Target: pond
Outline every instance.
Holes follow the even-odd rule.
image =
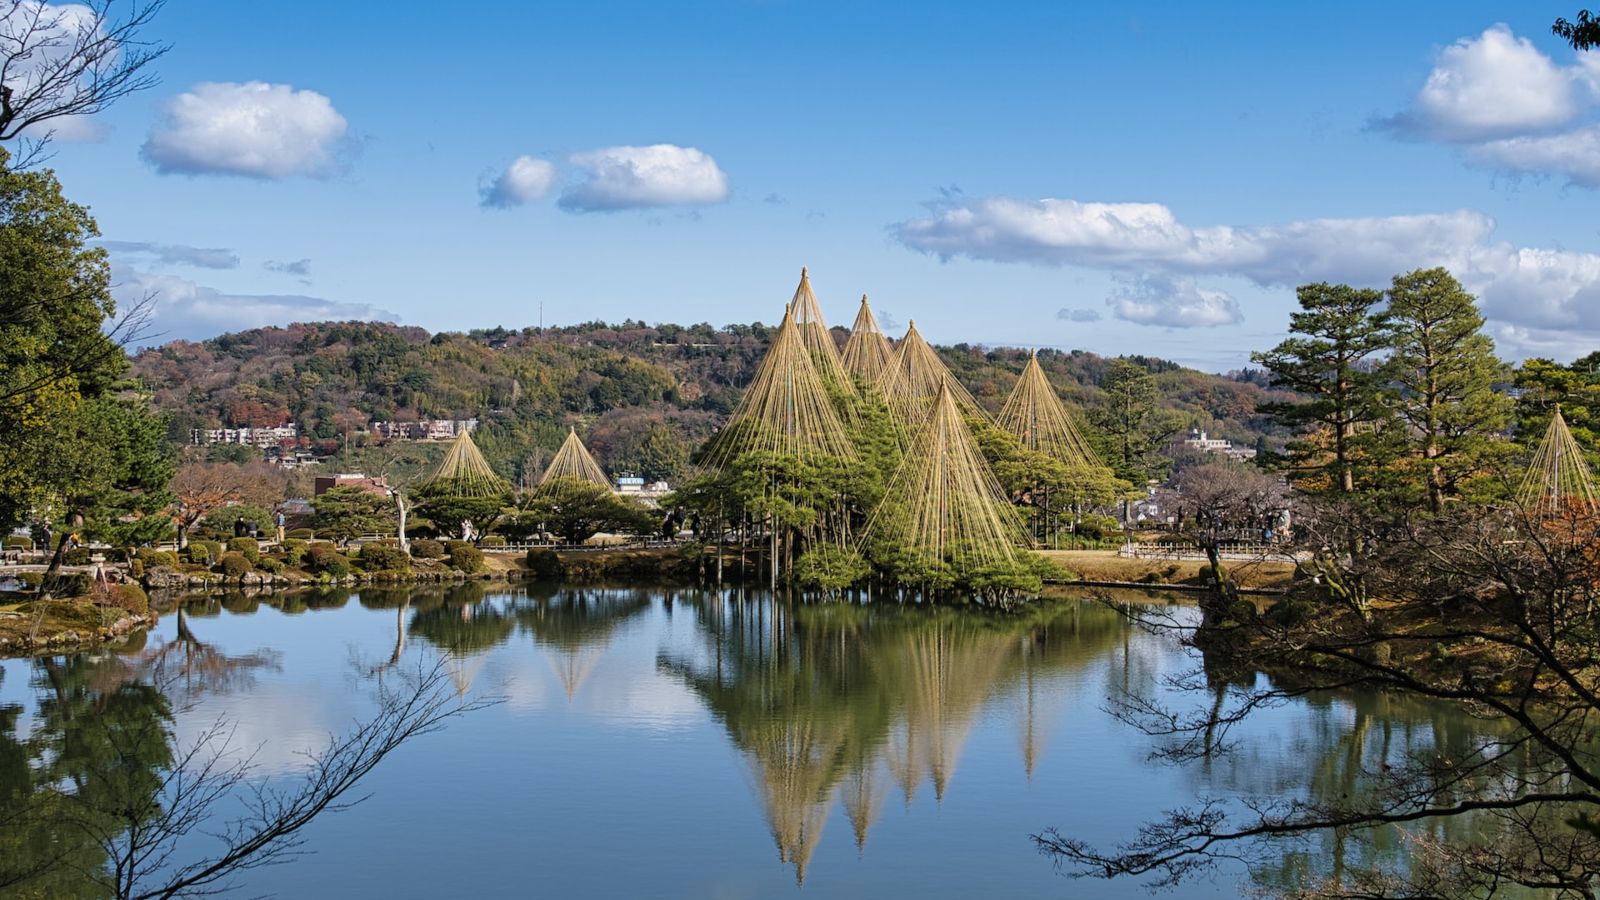
[[[0,806],[30,779],[69,783],[96,760],[95,730],[142,718],[163,721],[177,749],[224,720],[234,747],[252,751],[259,776],[289,780],[335,735],[368,712],[372,685],[412,660],[443,655],[456,692],[499,701],[403,745],[360,784],[361,804],[318,817],[303,833],[305,855],[236,877],[242,895],[287,896],[974,897],[1148,897],[1138,883],[1066,880],[1029,838],[1050,827],[1109,846],[1152,817],[1197,797],[1302,796],[1356,790],[1376,755],[1466,741],[1479,724],[1449,707],[1375,693],[1319,697],[1269,710],[1248,721],[1237,752],[1202,765],[1172,766],[1150,761],[1154,742],[1105,711],[1126,690],[1161,695],[1165,678],[1192,669],[1197,661],[1169,638],[1137,630],[1115,611],[1088,599],[1044,603],[1014,612],[775,602],[763,595],[643,588],[526,588],[473,583],[453,588],[191,598],[167,613],[139,646],[76,656],[0,662]],[[1261,878],[1291,885],[1341,864],[1400,853],[1397,837],[1350,848],[1329,841],[1292,844]],[[1224,869],[1215,880],[1183,885],[1178,896],[1237,896],[1244,872]],[[64,872],[34,887],[39,896],[97,895]],[[14,830],[0,844],[17,861],[47,841]],[[90,847],[73,858],[98,863]]]

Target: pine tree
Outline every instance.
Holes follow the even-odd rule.
[[[1461,483],[1479,470],[1498,445],[1493,437],[1508,426],[1511,400],[1494,390],[1495,381],[1503,375],[1504,366],[1495,355],[1493,341],[1481,332],[1484,322],[1473,297],[1442,267],[1396,275],[1388,295],[1387,317],[1393,349],[1381,372],[1390,383],[1389,405],[1407,427],[1411,456],[1420,462],[1420,478],[1431,512],[1442,512],[1446,498],[1458,493]]]
[[[1290,445],[1291,462],[1301,475],[1302,484],[1314,484],[1325,475],[1327,488],[1347,495],[1357,492],[1359,467],[1376,461],[1368,452],[1373,430],[1386,417],[1381,403],[1381,379],[1374,370],[1374,358],[1389,346],[1389,327],[1378,307],[1384,297],[1380,291],[1319,283],[1299,287],[1296,294],[1302,311],[1291,314],[1290,337],[1269,352],[1252,354],[1252,359],[1273,374],[1274,385],[1298,392],[1305,401],[1268,404],[1261,409],[1287,424],[1315,429],[1311,435]]]

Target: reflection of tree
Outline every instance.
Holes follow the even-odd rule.
[[[176,698],[191,702],[203,694],[226,692],[249,686],[258,670],[267,669],[278,671],[281,654],[270,650],[260,650],[244,655],[230,655],[214,645],[201,641],[192,630],[184,606],[177,607],[175,637],[144,649],[134,657],[141,680],[157,685]]]
[[[706,648],[692,659],[663,653],[657,666],[677,676],[707,703],[747,758],[782,861],[792,864],[801,880],[835,801],[840,801],[862,846],[885,798],[884,775],[892,775],[909,801],[925,778],[941,797],[947,788],[968,731],[986,703],[1022,683],[1030,671],[1037,679],[1104,654],[1127,626],[1112,611],[1050,605],[1007,617],[984,612],[828,605],[797,607],[702,598],[692,603],[706,637]]]
[[[516,604],[511,611],[518,625],[551,651],[551,661],[570,701],[596,664],[615,633],[626,623],[651,607],[653,592],[633,590],[571,589],[558,591],[545,596],[533,596]]]
[[[35,661],[37,700],[32,732],[17,734],[18,706],[0,708],[0,892],[8,896],[63,898],[144,898],[209,895],[227,890],[241,871],[286,860],[304,844],[298,833],[323,812],[341,808],[341,799],[400,744],[482,704],[449,698],[444,666],[423,661],[391,685],[379,683],[372,715],[333,739],[327,750],[307,756],[304,775],[268,783],[257,780],[248,760],[232,746],[231,725],[219,720],[186,746],[177,746],[170,698],[154,684],[141,680],[144,670],[110,656],[84,655]]]

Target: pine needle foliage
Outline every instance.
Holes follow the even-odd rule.
[[[824,380],[840,385],[843,389],[853,392],[853,383],[822,314],[808,277],[807,270],[802,268],[801,279],[789,306],[796,326],[818,372]]]
[[[569,428],[569,434],[550,462],[539,482],[538,489],[544,489],[566,481],[586,482],[610,489],[611,483],[605,472],[593,457],[576,433],[575,428]]]
[[[1572,507],[1586,507],[1590,513],[1600,512],[1600,497],[1580,446],[1572,435],[1558,406],[1517,493],[1518,500],[1529,513],[1540,518],[1561,515]]]
[[[700,463],[714,471],[724,469],[739,456],[752,452],[764,452],[802,459],[829,458],[852,460],[856,457],[852,443],[823,378],[819,372],[791,307],[786,314],[753,380],[730,417],[728,425],[708,442]],[[845,390],[845,383],[837,383],[836,390]],[[803,279],[802,289],[810,290]]]
[[[495,473],[467,431],[463,430],[454,440],[435,473],[421,487],[428,493],[438,496],[481,498],[496,497],[510,492],[509,484]]]
[[[893,359],[894,351],[879,325],[864,293],[841,359],[847,371],[870,384],[878,383]]]
[[[947,390],[962,413],[987,420],[987,415],[972,396],[957,380],[917,330],[913,320],[883,376],[881,387],[890,408],[901,423],[915,431],[927,418],[942,390]]]
[[[1076,424],[1073,417],[1047,379],[1035,355],[1030,356],[1020,378],[997,418],[997,425],[1017,436],[1026,449],[1045,453],[1063,463],[1074,466],[1098,466],[1102,464]]]
[[[917,559],[930,568],[929,581],[944,580],[934,571],[948,566],[954,579],[993,566],[1016,567],[1019,557],[1016,547],[1022,535],[1020,521],[971,436],[955,393],[947,386],[940,387],[931,412],[912,444],[865,529],[865,544],[870,555],[881,561],[887,556],[908,556],[892,568],[905,569],[905,563]]]

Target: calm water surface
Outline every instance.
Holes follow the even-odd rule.
[[[364,803],[312,823],[302,859],[246,874],[244,895],[310,896],[947,897],[1144,897],[1139,885],[1064,879],[1028,838],[1050,826],[1106,845],[1131,835],[1139,823],[1198,796],[1289,796],[1356,789],[1373,755],[1469,738],[1469,720],[1447,708],[1376,695],[1330,697],[1272,710],[1252,720],[1239,753],[1206,766],[1170,767],[1148,761],[1153,742],[1103,711],[1124,690],[1162,693],[1162,679],[1197,664],[1169,640],[1141,632],[1093,601],[1064,601],[1013,613],[774,603],[765,597],[662,589],[525,589],[469,585],[449,590],[396,590],[196,599],[164,617],[140,647],[110,654],[0,663],[0,759],[17,759],[54,726],[67,697],[92,705],[114,685],[135,685],[157,660],[185,673],[167,697],[179,745],[225,717],[265,774],[288,776],[367,709],[374,679],[390,660],[446,654],[456,690],[503,700],[402,747],[363,783]],[[1326,865],[1341,847],[1314,843],[1291,846],[1273,879],[1291,883]],[[1176,896],[1235,896],[1240,871],[1178,890]],[[1393,840],[1354,854],[1397,852]]]

